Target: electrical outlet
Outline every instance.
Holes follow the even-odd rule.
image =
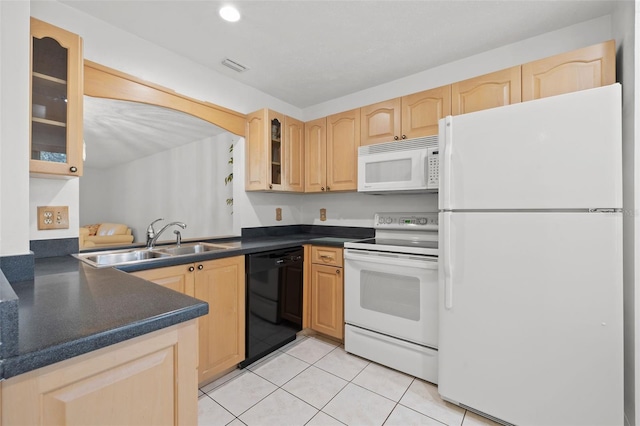
[[[68,206],[37,206],[37,222],[39,230],[60,229],[69,229],[69,219]]]
[[[325,208],[321,208],[320,211],[320,221],[326,221],[326,210]]]
[[[282,209],[280,208],[276,208],[276,221],[281,221],[282,219]]]

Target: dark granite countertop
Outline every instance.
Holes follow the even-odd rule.
[[[170,257],[117,268],[94,268],[71,256],[64,256],[35,259],[35,279],[8,284],[0,271],[0,296],[8,300],[0,299],[0,320],[2,320],[0,354],[0,379],[8,378],[116,343],[204,315],[209,311],[206,303],[125,273],[140,270],[261,252],[307,244],[312,244],[342,247],[345,242],[374,236],[371,228],[315,227],[308,224],[284,227],[251,228],[239,238],[199,240],[211,242],[239,241],[239,247],[218,252],[207,252],[194,255]]]

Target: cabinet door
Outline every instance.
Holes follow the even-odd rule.
[[[171,289],[193,297],[194,293],[195,277],[193,264],[189,264],[185,265],[180,265],[169,267],[158,268],[140,271],[131,273],[131,274]]]
[[[268,140],[270,129],[268,121],[268,110],[264,109],[247,115],[247,122],[245,136],[245,191],[267,190],[268,185],[268,164],[270,161],[270,156],[268,152]]]
[[[525,101],[608,85],[615,83],[615,40],[610,41],[550,57],[537,61],[522,65],[522,100]]]
[[[360,143],[360,108],[333,115],[327,117],[327,146],[326,187],[327,191],[357,191],[357,159],[358,147]]]
[[[438,120],[446,116],[451,114],[451,85],[441,87],[401,97],[402,113],[402,139],[407,138],[407,139],[416,138],[438,134]]]
[[[521,67],[517,66],[452,84],[451,92],[452,100],[452,115],[457,115],[506,105],[520,102],[521,98]]]
[[[360,144],[361,146],[379,143],[390,142],[401,138],[401,97],[393,99],[367,106],[361,108],[361,135]]]
[[[220,373],[236,365],[245,359],[245,277],[244,256],[233,257],[196,263],[195,297],[209,303],[209,313],[205,316],[199,318],[199,383],[203,383],[213,378]]]
[[[187,322],[126,341],[23,374],[2,382],[2,418],[0,422],[3,426],[24,425],[175,425],[197,425],[197,325],[195,319]]]
[[[81,176],[83,169],[82,151],[83,147],[83,64],[82,39],[77,35],[31,17],[31,70],[30,173]]]
[[[305,123],[305,192],[321,192],[326,190],[326,158],[327,154],[326,133],[326,118],[321,118]]]
[[[316,331],[339,339],[343,339],[344,327],[344,304],[342,268],[331,266],[312,264],[311,292],[311,328]]]
[[[284,179],[283,186],[285,191],[300,192],[304,192],[305,184],[304,186],[305,154],[304,148],[305,142],[305,134],[304,123],[291,117],[285,116],[284,121],[285,130],[284,141],[284,161],[283,165],[284,171]]]

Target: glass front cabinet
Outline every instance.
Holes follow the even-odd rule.
[[[30,153],[30,173],[37,175],[82,176],[83,130],[82,126],[83,110],[83,70],[82,39],[77,35],[31,17],[31,110]]]

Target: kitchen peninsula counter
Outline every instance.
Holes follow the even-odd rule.
[[[2,310],[2,338],[0,368],[0,379],[7,379],[18,375],[205,315],[208,311],[207,303],[157,285],[127,273],[140,270],[254,253],[307,244],[343,246],[344,242],[371,237],[373,231],[368,228],[346,228],[322,233],[310,232],[306,229],[283,232],[276,227],[254,230],[241,238],[198,240],[209,242],[236,242],[236,247],[222,251],[164,258],[138,264],[117,267],[95,268],[71,256],[64,256],[35,259],[35,279],[11,283],[8,291],[0,292],[4,306],[13,306],[13,310]],[[17,299],[4,296],[13,289]],[[5,281],[4,289],[10,285]],[[327,229],[335,227],[315,227]]]

